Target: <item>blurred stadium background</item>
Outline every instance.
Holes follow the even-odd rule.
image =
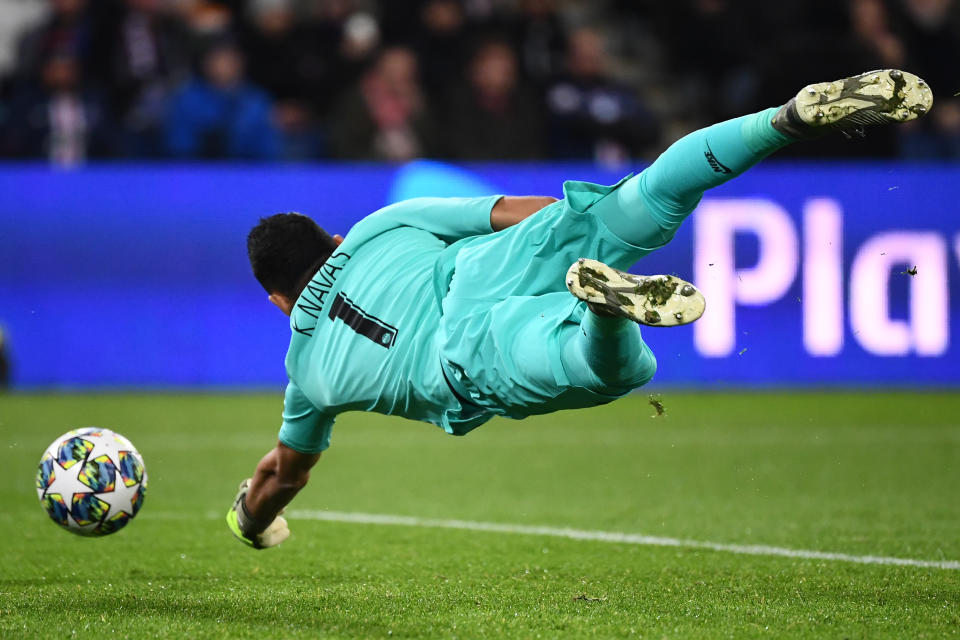
[[[939,93],[936,113],[910,129],[874,133],[866,143],[796,150],[817,155],[918,159],[956,159],[960,153],[960,107],[955,99],[958,11],[953,0],[814,0],[771,3],[760,0],[628,0],[406,0],[1,0],[0,7],[0,74],[4,107],[0,116],[0,152],[4,157],[46,159],[58,166],[75,166],[94,159],[205,159],[262,161],[375,160],[402,162],[421,157],[461,160],[592,160],[608,166],[626,166],[629,159],[649,159],[684,131],[784,101],[805,83],[872,68],[906,66],[925,77]]]
[[[154,636],[451,636],[692,636],[939,637],[957,633],[960,455],[960,221],[960,3],[956,0],[219,0],[0,0],[0,433],[3,437],[4,526],[30,523],[9,545],[0,590],[0,635],[31,637],[68,633],[76,620]],[[692,277],[708,297],[708,312],[693,328],[644,332],[661,364],[651,391],[660,394],[668,416],[656,422],[643,394],[591,413],[491,424],[462,442],[398,421],[350,414],[337,423],[324,483],[298,497],[294,538],[266,561],[233,547],[219,520],[236,484],[274,440],[280,410],[288,327],[250,275],[243,241],[259,215],[298,209],[337,233],[386,203],[417,195],[558,194],[565,178],[610,183],[641,169],[672,141],[696,127],[784,102],[804,85],[880,67],[904,67],[929,80],[936,96],[933,112],[916,123],[794,146],[708,196],[670,246],[637,268]],[[139,521],[108,544],[129,571],[79,593],[89,575],[68,562],[90,541],[66,539],[33,503],[32,472],[44,447],[60,433],[89,423],[116,429],[137,442],[151,472],[151,492]],[[458,532],[456,548],[435,549],[436,534],[373,532],[362,525],[309,521],[309,508],[574,527],[943,562],[942,568],[838,566],[827,561],[733,557],[701,551],[606,549],[568,541],[547,561],[541,542]],[[230,580],[248,584],[248,602],[226,587]],[[204,520],[191,538],[181,526],[198,513]],[[118,602],[143,626],[122,626]],[[548,572],[535,588],[516,577]],[[320,614],[300,591],[319,594]]]
[[[663,365],[657,382],[675,384],[956,385],[960,380],[955,341],[960,316],[957,289],[960,241],[953,211],[960,194],[955,175],[960,157],[959,3],[948,0],[681,1],[431,0],[386,3],[363,0],[0,0],[0,284],[3,363],[0,378],[17,387],[191,387],[272,386],[282,381],[283,326],[264,303],[245,262],[243,236],[258,216],[285,210],[304,211],[341,234],[362,216],[398,198],[429,194],[538,193],[558,195],[564,178],[612,183],[692,128],[783,102],[805,84],[884,66],[904,66],[926,78],[936,91],[936,109],[916,124],[872,130],[864,141],[836,136],[788,149],[749,175],[711,194],[668,251],[650,258],[642,268],[693,276],[709,295],[712,309],[693,331],[653,334]]]

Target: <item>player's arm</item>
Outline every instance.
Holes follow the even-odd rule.
[[[281,515],[283,509],[308,482],[311,468],[315,465],[322,451],[329,447],[334,417],[318,410],[291,379],[285,392],[283,418],[277,446],[261,459],[252,478],[243,482],[227,518],[228,525],[235,536],[248,545],[258,548],[274,546],[285,540],[290,533],[285,520]]]
[[[246,508],[251,516],[260,521],[272,521],[308,482],[311,469],[320,457],[320,453],[309,454],[296,451],[279,442],[260,462],[251,481],[246,498]]]
[[[354,226],[351,232],[371,236],[393,228],[405,226],[427,231],[449,244],[468,237],[484,235],[507,228],[523,220],[556,200],[550,197],[536,196],[511,196],[494,195],[481,197],[450,197],[446,198],[426,197],[408,199],[390,205],[368,216]]]
[[[320,453],[306,454],[294,450],[279,442],[277,447],[263,457],[257,467],[252,479],[244,481],[227,519],[232,530],[241,540],[257,548],[276,546],[290,534],[285,519],[280,516],[284,508],[308,482],[310,470],[320,457]]]
[[[518,223],[547,206],[557,201],[557,199],[549,196],[504,196],[492,208],[490,216],[490,223],[493,230],[498,231],[505,229]]]

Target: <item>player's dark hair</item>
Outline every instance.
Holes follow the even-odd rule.
[[[295,212],[288,212],[261,218],[259,222],[249,233],[247,239],[248,255],[254,275],[268,293],[280,293],[293,300],[297,299],[309,279],[334,251],[337,245],[331,237],[309,217]]]

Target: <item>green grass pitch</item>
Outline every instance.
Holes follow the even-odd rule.
[[[960,636],[960,569],[880,565],[466,530],[291,519],[292,538],[276,549],[253,552],[232,539],[222,519],[237,486],[274,441],[282,399],[275,395],[0,395],[0,467],[4,489],[0,503],[0,638],[24,637],[233,638],[343,637],[372,638],[752,638],[936,638]],[[960,561],[960,393],[692,393],[664,392],[665,417],[655,418],[645,395],[637,395],[605,407],[515,422],[497,419],[464,438],[453,438],[428,425],[364,414],[347,414],[335,426],[333,443],[292,508],[574,528],[726,543],[941,561]],[[37,462],[47,444],[69,428],[91,425],[112,428],[130,437],[144,456],[151,481],[142,513],[126,529],[107,539],[81,539],[61,530],[40,510],[33,483]]]

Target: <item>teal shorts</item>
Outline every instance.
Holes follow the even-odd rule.
[[[447,249],[456,255],[446,257],[452,266],[447,293],[442,296],[441,355],[444,371],[455,392],[467,401],[490,412],[514,418],[606,403],[631,391],[628,387],[611,387],[598,379],[583,381],[581,373],[568,371],[563,358],[564,344],[578,333],[586,306],[570,294],[565,287],[566,270],[580,257],[592,258],[625,270],[663,243],[663,238],[651,237],[651,247],[633,246],[613,233],[603,221],[620,214],[617,192],[627,179],[613,186],[571,181],[564,184],[564,199],[552,204],[514,226],[494,234],[470,238]],[[651,352],[641,341],[644,352],[636,354],[656,366]]]

